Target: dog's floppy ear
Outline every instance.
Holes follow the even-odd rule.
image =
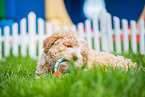
[[[44,54],[45,53],[49,52],[48,51],[54,43],[54,42],[63,37],[61,34],[56,33],[54,34],[43,41]]]

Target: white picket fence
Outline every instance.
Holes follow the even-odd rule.
[[[98,51],[102,48],[102,51],[105,51],[114,52],[113,35],[115,38],[115,45],[116,53],[120,54],[120,53],[124,52],[125,53],[129,52],[129,40],[128,35],[131,34],[131,47],[134,53],[137,53],[137,42],[136,35],[139,34],[139,50],[141,54],[145,54],[145,33],[144,22],[142,21],[139,22],[139,30],[136,29],[136,22],[132,20],[130,23],[131,25],[131,30],[128,29],[128,21],[124,19],[122,21],[121,19],[122,25],[122,30],[120,27],[120,19],[117,17],[113,17],[114,26],[114,30],[112,27],[111,15],[104,10],[103,10],[99,20],[97,17],[94,17],[92,21],[88,19],[88,21],[87,19],[83,25],[83,23],[79,23],[76,28],[75,24],[69,28],[65,26],[61,29],[66,31],[70,30],[75,32],[76,31],[87,40],[90,50],[92,47],[92,45],[94,45],[94,49]],[[3,29],[0,28],[0,59],[2,59],[2,48],[2,44],[4,44],[4,54],[3,56],[6,57],[10,55],[10,50],[12,47],[12,53],[15,57],[19,55],[19,45],[20,47],[20,54],[25,57],[27,54],[27,47],[28,49],[29,55],[33,58],[40,58],[41,55],[43,50],[42,49],[42,42],[45,38],[50,36],[53,32],[53,29],[52,24],[40,18],[38,18],[38,35],[36,32],[36,17],[35,13],[31,12],[30,12],[28,16],[28,32],[26,31],[27,27],[26,18],[23,18],[20,22],[20,34],[18,34],[18,23],[14,23],[12,26],[12,35],[10,35],[10,28],[11,27],[7,26]],[[121,33],[123,36],[123,52],[121,49],[121,41],[120,37]],[[54,32],[61,30],[59,26],[55,26],[54,28]],[[3,30],[4,30],[4,34],[2,37],[1,32]],[[101,46],[100,48],[100,44],[101,42]],[[37,50],[38,47],[38,52]]]

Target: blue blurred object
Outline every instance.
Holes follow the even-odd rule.
[[[16,0],[6,0],[6,18],[9,19],[16,19],[17,18],[16,15]]]
[[[104,0],[64,0],[67,11],[73,23],[76,25],[81,22],[83,22],[88,18],[92,18],[94,14],[97,16],[99,15],[101,9],[105,7],[105,5]]]
[[[37,18],[40,17],[44,19],[45,19],[45,0],[16,0],[16,21],[19,22],[23,17],[27,17],[30,11],[31,12],[32,11],[36,14]]]
[[[8,20],[0,20],[0,28],[2,28],[2,35],[4,35],[4,28],[5,26],[9,26],[10,28],[10,35],[12,35],[12,26],[15,21],[11,19],[6,19]]]
[[[83,10],[84,0],[64,0],[67,11],[73,23],[76,24],[80,22],[82,22],[86,20],[87,19],[85,15],[84,14]]]
[[[33,11],[36,15],[37,17],[41,17],[41,18],[45,19],[45,3],[44,5],[45,0],[6,0],[6,18],[9,19],[13,19],[17,22],[18,22],[23,18],[28,16],[29,12]]]
[[[45,21],[45,0],[6,0],[6,19],[9,19],[7,20],[1,20],[1,24],[0,27],[2,27],[2,28],[7,25],[9,25],[11,29],[11,23],[13,23],[15,21],[19,23],[20,23],[20,20],[25,17],[26,18],[27,18],[29,13],[32,11],[36,14],[37,17],[35,18],[39,18],[40,17],[44,19]],[[38,25],[37,21],[36,24],[37,25]],[[20,31],[19,32],[20,34]]]
[[[143,10],[145,2],[145,0],[105,0],[106,4],[106,8],[109,13],[113,16],[116,16],[120,18],[121,19],[127,19],[128,21],[132,20],[136,20],[136,22],[139,18]]]
[[[116,16],[120,18],[121,19],[127,19],[128,21],[132,20],[136,20],[136,22],[139,18],[143,10],[145,2],[145,0],[105,0],[105,4],[106,6],[107,11],[113,16]],[[74,24],[76,24],[80,22],[84,22],[87,19],[84,13],[83,8],[84,2],[88,1],[90,0],[64,0],[65,4],[66,7],[69,15]],[[100,0],[96,0],[96,2],[98,1]],[[101,0],[103,1],[104,1],[104,0]],[[92,11],[91,9],[90,11]]]

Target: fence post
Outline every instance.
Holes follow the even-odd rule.
[[[88,44],[89,48],[92,49],[92,37],[91,24],[91,20],[86,20],[85,23],[86,33],[86,37]]]
[[[44,38],[43,39],[44,35],[44,20],[40,18],[38,20],[38,38],[39,36],[38,41],[38,56],[40,59],[43,51],[42,47],[43,47],[42,43]]]
[[[51,23],[47,21],[46,24],[46,37],[48,37],[52,35],[52,24]]]
[[[2,39],[1,41],[2,37],[1,31],[2,32],[0,27],[0,61],[2,58]]]
[[[72,25],[70,29],[72,32],[76,32],[76,26],[74,25]]]
[[[30,43],[29,41],[29,48],[28,46],[29,50],[29,53],[30,57],[35,58],[36,56],[36,40],[35,42],[36,38],[35,40],[36,36],[36,16],[34,12],[30,12],[28,16],[28,29],[29,39]]]
[[[14,56],[18,56],[18,45],[19,47],[18,42],[18,24],[16,23],[15,22],[12,26],[12,32],[13,36],[12,41],[12,52]]]
[[[115,43],[116,51],[119,55],[121,52],[121,46],[120,33],[120,21],[118,17],[113,17],[114,22],[114,26],[115,38]]]
[[[100,51],[100,46],[99,35],[98,22],[98,18],[95,16],[93,19],[93,27],[94,37],[93,35],[94,39],[94,48],[96,51]]]
[[[59,26],[55,26],[54,29],[54,33],[56,33],[56,32],[60,31],[60,27]]]
[[[68,32],[69,30],[68,26],[63,26],[62,30],[63,28],[63,32],[64,31]]]
[[[122,19],[122,23],[123,37],[123,49],[124,53],[128,53],[129,49],[129,45],[128,34],[128,21],[124,19]]]
[[[145,31],[144,26],[144,21],[139,21],[139,39],[140,39],[139,41],[140,53],[143,54],[145,53],[144,45],[145,47],[144,40],[145,42],[144,38],[144,34],[145,36],[144,31]]]
[[[102,51],[108,51],[108,42],[107,35],[107,31],[106,27],[107,29],[106,25],[107,27],[106,22],[106,10],[105,9],[103,10],[102,11],[100,18],[100,30],[101,34],[100,32],[101,36],[101,41]]]
[[[80,35],[80,36],[84,38],[85,37],[84,32],[84,24],[83,23],[79,23],[78,26],[78,32]]]
[[[21,38],[20,36],[21,40],[21,48],[20,52],[21,50],[21,54],[24,58],[27,54],[27,44],[25,44],[29,42],[27,41],[28,37],[26,37],[26,18],[23,18],[20,22],[20,34]]]
[[[136,23],[133,19],[131,22],[131,46],[134,53],[137,53],[137,45],[136,32]]]
[[[108,43],[108,47],[110,52],[113,52],[114,51],[113,40],[113,33],[112,28],[111,15],[108,13],[106,14],[107,18],[107,29]]]
[[[9,56],[10,52],[10,27],[8,26],[7,25],[4,29],[4,55],[5,57]]]

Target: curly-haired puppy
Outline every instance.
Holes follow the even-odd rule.
[[[57,32],[59,33],[54,33],[54,34],[43,41],[43,46],[44,50],[40,60],[37,67],[36,74],[43,74],[46,68],[48,71],[48,73],[54,69],[54,66],[57,61],[58,60],[62,58],[69,60],[73,60],[76,67],[80,69],[86,64],[89,67],[87,68],[92,68],[95,63],[96,67],[98,65],[103,66],[103,65],[107,66],[109,65],[115,67],[117,66],[118,67],[128,68],[128,66],[131,67],[136,67],[136,63],[131,62],[131,60],[129,59],[124,59],[124,57],[122,56],[115,56],[112,54],[108,52],[103,52],[92,50],[91,51],[88,47],[88,44],[85,39],[84,39],[76,32]],[[61,69],[61,72],[65,72],[69,71],[70,67],[69,63],[64,61],[65,62],[60,63],[59,68],[60,71]]]

